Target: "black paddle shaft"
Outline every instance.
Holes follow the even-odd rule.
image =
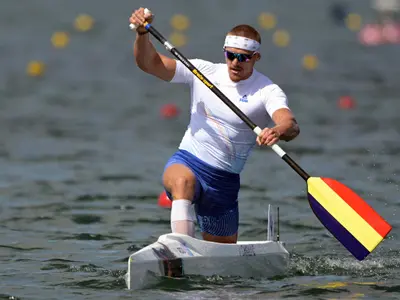
[[[162,34],[155,29],[151,24],[145,24],[145,28],[162,44],[180,61],[199,79],[219,98],[242,120],[253,130],[258,127],[250,118],[246,115],[215,86],[198,70],[195,67],[185,56],[165,39]],[[281,158],[306,181],[310,176],[307,172],[302,169],[289,155],[285,153]]]

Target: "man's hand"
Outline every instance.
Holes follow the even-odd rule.
[[[264,128],[260,134],[257,138],[256,141],[259,146],[264,145],[271,146],[279,141],[281,135],[279,131],[278,131],[276,127],[272,128]]]
[[[141,7],[133,12],[129,20],[130,23],[136,26],[136,30],[139,34],[143,34],[147,33],[147,30],[142,26],[146,22],[150,23],[153,21],[154,15],[150,12],[145,13],[145,9]]]

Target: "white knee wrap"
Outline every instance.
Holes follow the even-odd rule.
[[[184,220],[193,222],[196,220],[195,219],[192,206],[192,201],[184,199],[180,199],[176,200],[172,200],[171,216],[171,222],[179,221],[183,221]]]

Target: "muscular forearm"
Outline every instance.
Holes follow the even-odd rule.
[[[299,134],[300,130],[298,125],[296,121],[294,120],[289,120],[291,121],[286,121],[276,125],[274,128],[280,133],[280,139],[285,141],[289,141],[293,139]]]
[[[155,48],[151,42],[149,38],[149,34],[142,35],[136,34],[136,39],[134,43],[134,54],[137,66],[141,69],[146,72],[151,72],[152,68],[154,68],[155,61],[157,60],[157,56],[159,56]]]

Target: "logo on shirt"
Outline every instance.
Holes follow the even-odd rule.
[[[248,102],[247,95],[244,95],[244,96],[240,98],[239,102],[249,103]]]

